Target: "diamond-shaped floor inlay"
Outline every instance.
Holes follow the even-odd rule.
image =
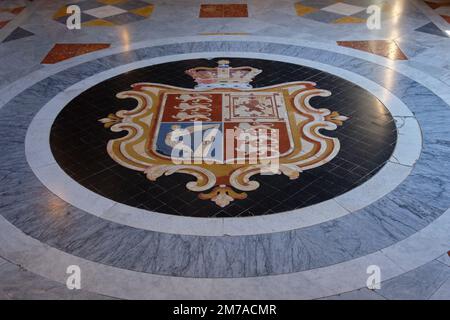
[[[314,8],[312,7],[306,6],[300,3],[296,3],[295,6],[296,12],[298,16],[303,16],[307,14],[313,13],[319,10],[318,8]]]
[[[322,10],[339,14],[343,15],[348,16],[358,13],[366,9],[363,7],[348,4],[340,2],[334,4],[324,8],[322,8]]]
[[[416,31],[429,34],[448,38],[449,36],[448,34],[443,31],[432,22],[430,22],[425,25],[419,28],[415,29],[415,31]]]
[[[7,25],[8,24],[10,20],[5,20],[7,21],[0,21],[0,29]]]
[[[91,9],[84,11],[84,13],[93,16],[97,18],[104,18],[113,16],[119,14],[125,13],[128,11],[109,5],[105,6]]]
[[[350,17],[343,17],[338,19],[334,21],[334,23],[339,24],[343,24],[360,23],[364,23],[367,21],[366,19],[349,16]]]
[[[318,22],[333,24],[361,24],[365,23],[370,15],[366,10],[369,5],[376,4],[381,10],[381,20],[385,20],[402,13],[402,10],[395,6],[390,5],[387,0],[344,0],[340,1],[334,0],[301,0],[294,4],[297,16]]]
[[[52,64],[72,58],[78,56],[88,53],[108,48],[109,48],[111,44],[98,43],[94,44],[55,44],[53,48],[48,52],[47,56],[43,59],[42,64]]]
[[[4,42],[2,43],[11,41],[25,38],[33,35],[35,34],[22,28],[18,27],[6,37],[3,41]]]
[[[248,17],[248,11],[247,4],[201,4],[200,9],[199,18],[237,18]]]
[[[142,0],[85,0],[74,4],[79,6],[81,11],[81,18],[82,26],[86,26],[90,27],[95,26],[115,26],[129,24],[149,18],[154,10],[154,5]],[[56,11],[53,16],[53,19],[65,25],[69,15],[66,10],[68,5],[65,5]]]
[[[394,40],[369,40],[367,41],[337,41],[338,45],[362,51],[364,51],[384,57],[393,60],[406,60],[408,59],[398,46]]]

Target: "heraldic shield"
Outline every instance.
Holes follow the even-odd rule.
[[[182,174],[192,175],[195,179],[186,185],[187,190],[198,193],[199,199],[210,200],[224,208],[232,201],[247,198],[247,193],[259,188],[258,175],[284,174],[291,179],[298,179],[302,171],[318,167],[330,161],[338,154],[340,147],[338,138],[325,136],[321,130],[334,130],[348,118],[326,108],[315,108],[310,104],[311,98],[331,96],[329,91],[316,88],[315,82],[299,81],[253,89],[249,82],[262,71],[249,66],[232,68],[227,60],[220,60],[216,68],[195,68],[184,71],[194,78],[198,86],[192,89],[153,83],[135,83],[131,90],[117,93],[119,99],[132,98],[138,103],[133,110],[121,110],[98,121],[114,132],[126,132],[123,137],[109,141],[107,147],[108,154],[119,164],[130,169],[143,172],[149,180],[164,179],[163,175]]]

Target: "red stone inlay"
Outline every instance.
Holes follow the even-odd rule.
[[[17,15],[22,12],[25,8],[24,6],[22,7],[17,7],[10,10],[11,13]]]
[[[92,52],[108,48],[110,47],[110,44],[104,44],[98,43],[100,44],[55,44],[53,48],[49,52],[42,62],[44,64],[52,64],[75,57],[81,55]]]
[[[11,20],[6,20],[8,21],[0,21],[0,30],[2,28],[7,24],[9,24],[7,23]]]
[[[200,12],[199,17],[202,18],[231,18],[244,17],[248,17],[248,11],[247,4],[202,4],[200,8]]]
[[[441,15],[441,17],[445,20],[446,20],[447,23],[450,23],[450,16],[445,15]]]
[[[365,51],[371,53],[388,58],[392,60],[408,60],[407,56],[403,53],[394,40],[371,40],[367,41],[337,41],[337,44],[344,47],[352,48],[358,50]]]
[[[425,1],[426,4],[433,9],[439,8],[441,5],[440,3],[436,3],[427,1]]]

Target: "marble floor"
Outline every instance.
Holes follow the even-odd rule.
[[[0,5],[0,299],[251,299],[450,300],[450,54],[450,2],[442,0],[251,0],[247,1],[149,0],[5,0]]]

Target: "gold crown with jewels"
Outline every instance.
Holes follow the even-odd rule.
[[[262,72],[262,70],[246,66],[233,68],[229,66],[229,60],[219,60],[217,68],[199,67],[194,68],[184,71],[193,78],[197,84],[196,89],[226,88],[234,88],[247,89],[253,87],[249,84],[253,79],[254,77]]]

